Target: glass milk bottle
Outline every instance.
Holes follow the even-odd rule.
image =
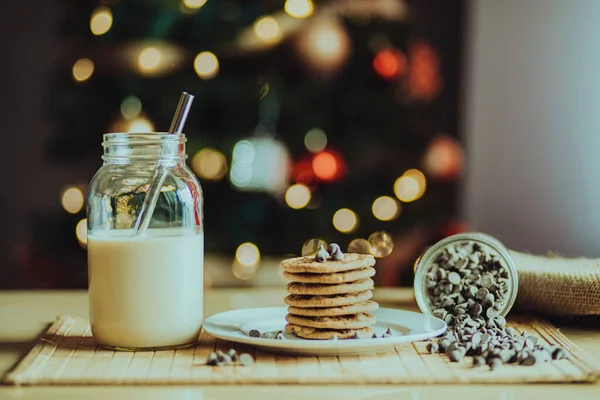
[[[179,348],[191,345],[197,341],[203,319],[203,261],[204,257],[203,222],[203,199],[201,185],[185,163],[185,136],[181,134],[146,133],[142,134],[116,133],[104,135],[104,162],[91,181],[88,196],[88,266],[90,319],[93,337],[98,344],[112,349],[129,350]],[[134,234],[133,230],[149,186],[159,164],[165,176],[158,198],[147,229]]]

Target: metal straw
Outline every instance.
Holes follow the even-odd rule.
[[[148,227],[152,216],[162,187],[167,174],[166,168],[162,164],[159,159],[152,181],[149,186],[148,191],[143,203],[133,231],[133,235],[143,234]],[[178,134],[182,132],[187,116],[194,98],[194,96],[184,91],[181,96],[170,128],[167,134]],[[166,145],[163,147],[161,155],[164,153]]]

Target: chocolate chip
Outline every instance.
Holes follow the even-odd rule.
[[[556,348],[552,354],[552,359],[557,360],[567,359],[569,356],[568,352],[565,349],[561,348]]]
[[[227,354],[231,359],[231,360],[235,362],[237,359],[237,353],[235,349],[230,349]]]
[[[337,334],[333,334],[329,339],[330,340],[338,340],[338,336]]]
[[[286,338],[283,332],[281,331],[277,332],[277,333],[275,337],[275,339],[280,340],[285,340]]]
[[[432,354],[436,353],[439,349],[439,347],[437,343],[433,342],[429,342],[426,347],[427,351],[431,354]]]
[[[391,336],[393,335],[393,331],[392,331],[391,327],[388,327],[385,333],[386,334]]]
[[[215,366],[217,362],[217,354],[214,352],[210,352],[207,358],[206,365],[213,366]]]
[[[377,334],[375,333],[374,332],[371,338],[374,339],[378,338]]]
[[[456,349],[449,352],[449,359],[453,362],[457,362],[461,360],[463,358],[464,354],[463,352],[457,349]]]
[[[261,335],[260,331],[256,330],[257,329],[253,329],[249,331],[249,336],[255,338],[260,338],[261,336]]]
[[[473,367],[480,367],[485,365],[485,360],[483,357],[479,356],[475,356],[472,361],[473,363]]]
[[[456,272],[450,272],[448,275],[448,281],[453,284],[456,285],[458,285],[461,281],[461,276]]]
[[[488,364],[491,370],[494,370],[500,367],[504,364],[501,358],[497,357],[492,357],[488,362]]]
[[[536,359],[533,354],[529,353],[528,352],[527,356],[520,361],[520,364],[523,365],[529,366],[537,364],[536,363]]]
[[[240,363],[244,366],[249,366],[253,364],[254,363],[254,359],[251,354],[246,353],[242,353],[244,354],[239,355],[239,359]]]
[[[323,245],[322,244],[320,248],[317,252],[315,256],[315,261],[320,262],[325,262],[329,257],[329,253],[325,250]]]

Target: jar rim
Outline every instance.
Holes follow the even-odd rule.
[[[417,305],[422,312],[429,315],[433,315],[432,311],[429,304],[424,286],[427,268],[442,249],[450,244],[461,241],[479,242],[490,247],[499,254],[505,262],[512,283],[510,287],[509,295],[500,313],[502,316],[506,316],[514,304],[516,300],[518,289],[518,275],[516,265],[509,252],[502,242],[490,235],[480,232],[467,232],[453,235],[439,241],[429,248],[416,260],[414,265],[415,273],[414,284],[413,284]]]
[[[115,133],[107,133],[103,135],[103,145],[126,144],[136,143],[139,144],[148,144],[170,142],[186,143],[187,139],[184,133],[152,132],[137,133],[121,132],[117,132]]]

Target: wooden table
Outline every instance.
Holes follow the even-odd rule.
[[[600,398],[600,384],[558,385],[439,385],[419,386],[397,385],[341,386],[287,386],[265,385],[243,386],[170,386],[160,387],[140,386],[118,387],[22,387],[0,386],[0,399],[48,399],[83,398],[87,400],[112,398],[143,399],[217,399],[242,398],[246,400],[289,399],[394,399],[448,399],[459,398],[528,399],[575,399]],[[77,315],[87,317],[87,293],[83,291],[19,291],[15,292],[0,292],[0,373],[4,374],[32,347],[31,341],[59,314]],[[211,289],[206,292],[205,299],[206,316],[234,308],[283,305],[284,289],[237,289]],[[600,328],[578,328],[557,324],[568,337],[596,360],[600,360]],[[376,300],[385,306],[409,309],[416,309],[411,289],[384,289],[376,290]]]

